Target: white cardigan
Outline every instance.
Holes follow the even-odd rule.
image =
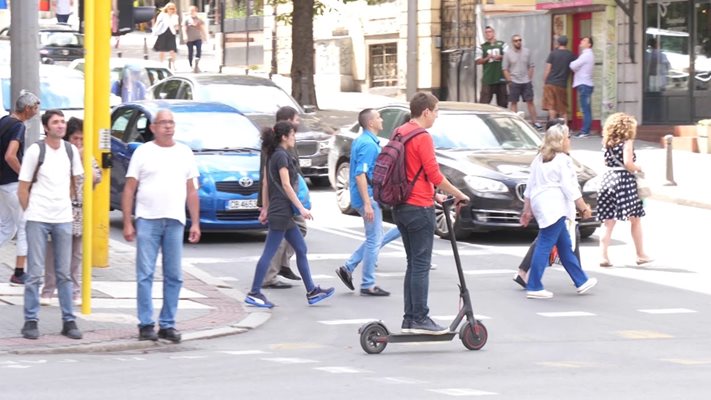
[[[553,224],[563,217],[574,221],[576,214],[574,201],[582,196],[579,186],[572,158],[565,153],[558,153],[551,161],[543,163],[540,153],[531,164],[530,174],[524,196],[530,199],[532,212],[540,228],[544,228]]]
[[[165,12],[161,12],[156,19],[156,23],[152,31],[153,35],[158,36],[162,35],[169,28],[173,34],[177,36],[176,26],[179,26],[179,18],[177,14],[178,13],[170,15]]]

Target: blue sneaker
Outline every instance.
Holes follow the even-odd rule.
[[[256,307],[265,308],[271,309],[275,305],[269,301],[262,293],[253,293],[249,292],[245,299],[245,303]]]
[[[309,305],[313,305],[333,295],[336,289],[332,288],[322,289],[318,286],[311,291],[312,292],[307,293],[307,298]]]

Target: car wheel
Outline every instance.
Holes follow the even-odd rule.
[[[350,200],[350,194],[349,181],[350,167],[348,162],[343,162],[337,166],[335,181],[337,205],[342,213],[352,215],[356,214],[356,210],[351,207]]]
[[[450,233],[447,226],[443,208],[440,204],[436,203],[435,206],[435,232],[441,239],[450,239]],[[454,229],[455,239],[460,240],[466,239],[470,236],[470,232],[460,228],[456,215],[455,207],[450,210],[450,215]]]
[[[580,233],[581,239],[585,239],[588,238],[595,232],[596,228],[597,227],[584,227],[579,229]]]
[[[328,177],[310,177],[309,179],[313,185],[319,187],[323,187],[330,186],[330,183]]]

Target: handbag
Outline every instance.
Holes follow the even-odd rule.
[[[640,199],[645,199],[651,197],[652,193],[649,183],[645,177],[644,172],[640,171],[634,173],[630,172],[635,177],[637,188],[637,194]],[[615,157],[615,161],[620,167],[629,172],[626,167]]]

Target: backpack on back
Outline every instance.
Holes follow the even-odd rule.
[[[389,142],[382,150],[376,159],[372,177],[373,197],[378,203],[390,206],[395,206],[404,203],[409,197],[413,187],[423,169],[421,166],[412,182],[408,182],[407,177],[406,159],[405,146],[408,141],[419,135],[427,131],[423,128],[418,128],[406,135],[402,135],[396,130]]]

